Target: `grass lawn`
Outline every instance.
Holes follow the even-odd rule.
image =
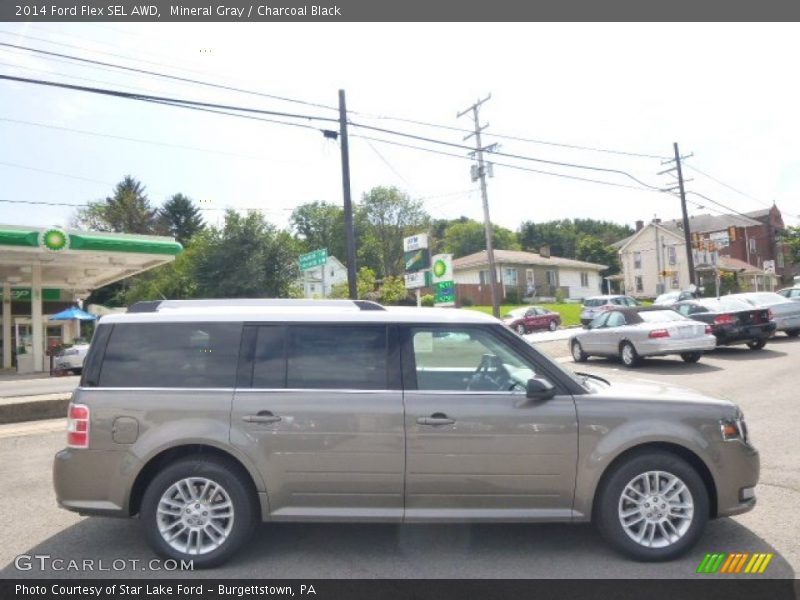
[[[577,303],[571,304],[564,303],[560,304],[536,304],[558,313],[561,315],[562,326],[573,326],[581,324],[579,317],[581,310],[581,304]],[[500,306],[500,316],[502,317],[515,308],[527,305],[511,305],[505,304]],[[471,307],[464,307],[470,310],[476,310],[492,315],[492,306],[473,306]]]

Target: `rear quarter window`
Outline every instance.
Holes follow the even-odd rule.
[[[113,325],[102,362],[98,382],[99,387],[191,388],[234,388],[242,328],[242,323],[159,323],[117,323]]]

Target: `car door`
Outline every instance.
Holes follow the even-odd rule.
[[[607,318],[598,331],[598,344],[596,351],[601,354],[617,356],[619,345],[625,331],[624,329],[627,323],[624,313],[620,311],[610,311]]]
[[[409,326],[403,328],[403,374],[406,417],[406,476],[405,480],[406,520],[562,519],[571,516],[576,467],[577,425],[575,406],[571,395],[560,389],[555,397],[544,402],[526,399],[524,384],[532,375],[544,376],[529,355],[533,350],[516,348],[506,335],[492,326],[448,326]]]
[[[598,353],[603,344],[604,326],[609,316],[610,312],[603,312],[590,323],[587,330],[579,335],[579,341],[584,351],[589,354]]]
[[[537,316],[535,308],[530,308],[525,312],[524,319],[526,330],[531,331],[537,329]]]
[[[264,478],[272,520],[333,519],[402,520],[403,508],[403,481],[405,464],[403,406],[396,344],[392,341],[395,330],[385,325],[311,323],[290,325],[249,325],[245,327],[237,388],[234,395],[230,442],[251,458]]]

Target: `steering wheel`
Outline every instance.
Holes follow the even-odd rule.
[[[508,374],[504,366],[498,357],[492,354],[483,354],[479,365],[473,374],[467,386],[467,391],[499,391],[504,389],[503,379],[511,379]]]

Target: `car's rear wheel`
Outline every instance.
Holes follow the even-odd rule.
[[[179,561],[192,561],[195,568],[213,567],[225,562],[241,547],[253,531],[257,513],[257,503],[250,486],[235,464],[213,457],[190,457],[171,464],[155,476],[147,488],[143,498],[140,513],[146,537],[153,550],[159,555]]]
[[[621,362],[628,368],[632,368],[636,367],[641,363],[641,359],[638,354],[635,348],[631,342],[626,341],[621,344],[619,352]]]
[[[588,355],[584,353],[581,344],[576,340],[571,341],[571,353],[574,361],[580,363],[584,362],[588,359]]]
[[[757,339],[747,342],[747,346],[752,350],[761,350],[766,346],[767,340],[762,338],[763,339]]]
[[[524,325],[525,324],[520,324],[516,326],[516,330],[519,335],[523,335],[527,333],[526,329]]]
[[[789,337],[797,337],[800,333],[800,329],[792,329],[790,330],[785,330],[785,334]]]
[[[637,560],[657,561],[676,558],[690,549],[701,535],[709,516],[708,493],[702,480],[694,468],[681,458],[666,451],[650,451],[634,455],[617,466],[604,479],[596,501],[594,516],[601,535],[617,550]]]
[[[550,331],[554,331],[556,330],[558,326],[555,320],[551,320],[549,323],[548,327]]]
[[[680,355],[683,361],[690,363],[695,363],[699,361],[702,356],[702,352],[689,352],[687,353],[683,353]]]

